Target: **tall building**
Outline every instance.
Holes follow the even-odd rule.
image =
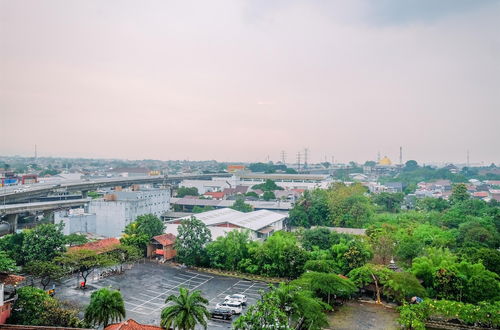
[[[96,215],[96,234],[108,237],[119,237],[126,226],[135,220],[139,215],[152,214],[161,217],[170,207],[170,189],[146,189],[137,191],[116,191],[111,194],[105,195],[103,199],[93,200],[89,203],[88,213]]]

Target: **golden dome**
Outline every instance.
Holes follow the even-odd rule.
[[[388,166],[392,164],[391,160],[386,156],[385,157],[379,160],[379,165]]]

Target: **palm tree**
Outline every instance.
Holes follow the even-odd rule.
[[[121,294],[119,291],[106,288],[101,288],[91,294],[90,304],[86,307],[84,320],[91,325],[103,325],[104,329],[109,323],[117,322],[126,316],[124,302]]]
[[[188,330],[194,329],[197,323],[201,324],[206,330],[207,324],[206,320],[210,315],[210,314],[206,306],[208,304],[208,300],[201,296],[201,291],[199,290],[189,293],[188,289],[181,287],[179,290],[179,296],[171,295],[166,299],[165,303],[173,302],[173,304],[164,308],[161,313],[161,326],[168,329],[172,327],[173,329]]]

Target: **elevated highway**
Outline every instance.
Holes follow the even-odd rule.
[[[73,192],[80,191],[84,193],[102,188],[118,186],[129,186],[135,184],[174,184],[186,179],[210,179],[213,177],[229,177],[233,174],[227,173],[215,173],[211,174],[176,175],[168,176],[155,176],[109,178],[92,180],[83,180],[63,181],[59,184],[49,183],[40,183],[30,186],[30,188],[20,191],[23,186],[7,187],[0,189],[0,204],[20,203],[32,200],[44,196],[62,189],[69,192]]]

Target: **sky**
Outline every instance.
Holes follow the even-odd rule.
[[[174,159],[234,161],[278,161],[285,150],[287,162],[295,162],[299,151],[309,148],[309,162],[330,161],[340,162],[374,160],[378,154],[399,160],[399,147],[403,146],[403,160],[415,159],[421,162],[465,162],[468,149],[471,163],[500,163],[500,1],[476,0],[307,0],[216,0],[210,1],[134,0],[0,0],[0,155],[33,155],[36,143],[39,156],[140,159]]]

